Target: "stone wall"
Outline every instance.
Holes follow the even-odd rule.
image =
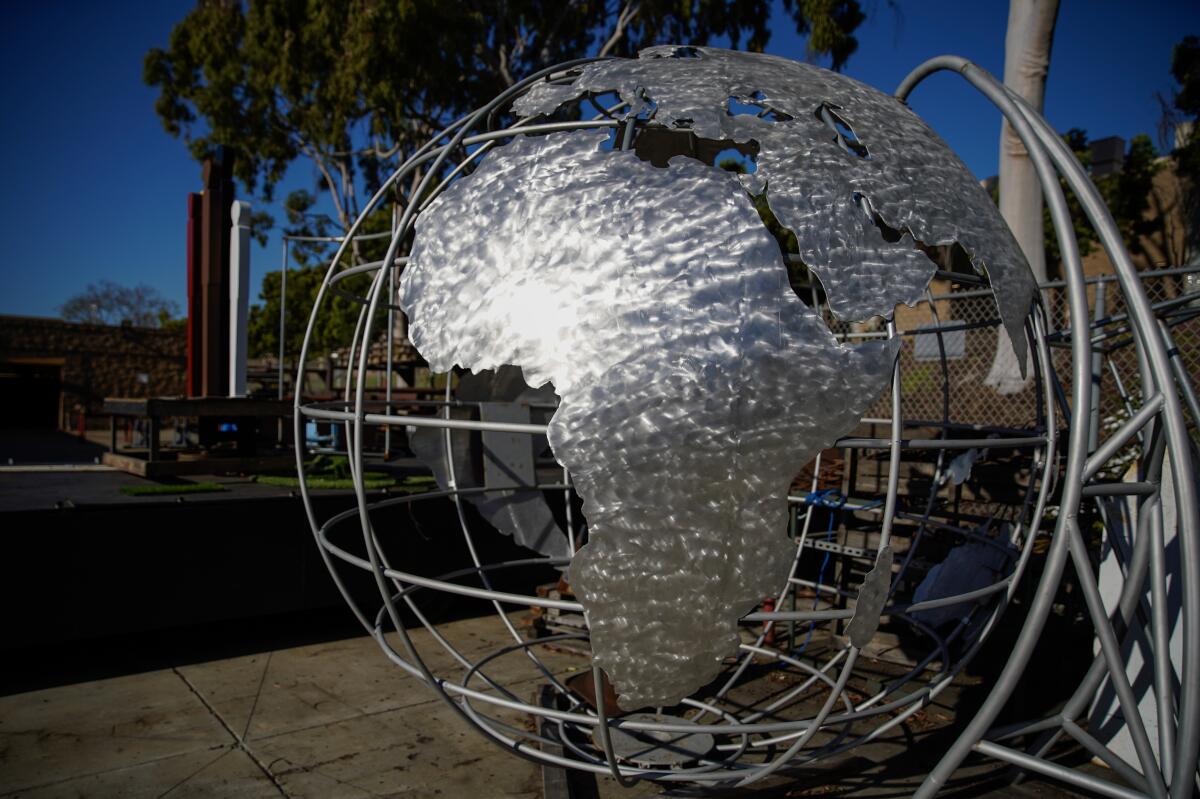
[[[94,419],[88,426],[97,424],[104,397],[136,397],[182,395],[185,391],[186,361],[185,331],[122,326],[71,323],[51,318],[0,316],[0,364],[38,364],[61,369],[60,426],[74,429],[81,409]]]

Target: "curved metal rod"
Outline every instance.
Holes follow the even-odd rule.
[[[484,588],[490,592],[493,588],[488,572],[482,569],[482,563],[478,555],[467,521],[461,497],[457,492],[458,484],[457,474],[453,456],[452,432],[446,428],[443,432],[443,455],[446,467],[448,487],[454,490],[452,498],[460,528],[470,558],[477,570]],[[531,660],[546,679],[560,694],[567,697],[574,704],[578,704],[570,692],[559,681],[534,652],[531,648],[525,647],[524,654]],[[502,624],[517,643],[524,643],[525,639],[519,634],[503,610],[499,601],[492,600],[493,607]],[[452,381],[448,375],[445,387],[445,398],[444,418],[449,419]]]
[[[1097,190],[1066,146],[1040,117],[1018,101],[1039,132],[1075,194],[1113,261],[1143,353],[1138,362],[1153,376],[1153,383],[1163,395],[1164,405],[1160,419],[1167,437],[1175,488],[1182,591],[1181,623],[1183,643],[1181,661],[1183,665],[1182,684],[1190,688],[1180,697],[1179,732],[1170,784],[1172,797],[1190,795],[1195,782],[1195,765],[1200,754],[1200,691],[1194,689],[1200,682],[1200,538],[1200,502],[1195,481],[1186,479],[1196,469],[1192,457],[1192,444],[1184,419],[1166,346],[1137,272],[1124,248],[1120,233]]]
[[[992,724],[1014,689],[1030,658],[1045,621],[1067,558],[1067,517],[1079,506],[1083,460],[1087,452],[1087,425],[1074,424],[1070,427],[1066,469],[1067,478],[1060,503],[1062,508],[1043,574],[1027,617],[1009,659],[979,711],[915,793],[917,799],[929,799],[944,786],[954,771]],[[1050,211],[1068,279],[1067,289],[1072,319],[1088,318],[1088,305],[1077,267],[1079,260],[1078,248],[1066,202],[1049,159],[1025,117],[994,78],[961,57],[943,56],[926,61],[902,81],[895,94],[902,102],[921,80],[941,70],[957,72],[1001,110],[1028,151],[1037,173]],[[1077,335],[1071,341],[1074,370],[1072,408],[1076,418],[1085,418],[1090,399],[1090,341]]]
[[[901,405],[901,397],[902,391],[900,358],[898,349],[893,366],[892,385],[891,389],[892,413],[888,482],[879,545],[880,552],[889,546],[897,499],[902,436],[901,423],[902,416]],[[888,340],[895,339],[898,334],[894,316],[887,321]],[[889,575],[889,596],[893,578]]]
[[[581,603],[565,600],[557,600],[531,595],[510,593],[450,583],[440,578],[429,578],[389,567],[381,563],[377,572],[389,579],[408,584],[474,598],[523,606],[533,606],[577,612],[585,610]],[[1013,585],[1013,574],[985,587],[962,593],[914,603],[886,606],[880,615],[891,615],[916,612],[970,602],[1007,590]],[[744,615],[741,622],[819,621],[847,619],[853,617],[854,609],[833,609],[821,611],[789,611],[755,612]],[[325,525],[318,532],[318,544],[325,550],[346,563],[371,571],[377,570],[369,559],[364,559],[347,552],[328,540]],[[379,503],[373,503],[373,507],[389,504],[402,504],[431,496],[429,495],[390,498]],[[335,516],[337,522],[345,521],[358,513],[358,507]],[[485,571],[488,567],[478,566],[466,573]],[[554,559],[545,559],[541,561],[554,566],[558,561]],[[448,497],[451,492],[436,492],[436,496]]]
[[[389,617],[403,644],[425,681],[435,688],[435,692],[456,715],[468,720],[461,704],[450,697],[443,684],[435,678],[417,652],[415,646],[403,625],[396,607],[387,588],[387,579],[370,534],[370,521],[366,503],[365,488],[359,469],[353,472],[355,493],[359,508],[359,514],[364,536],[364,542],[377,586],[383,598]],[[377,272],[371,288],[366,324],[363,329],[358,379],[355,394],[355,421],[353,425],[354,448],[361,453],[362,447],[366,362],[369,349],[367,344],[384,282],[382,278],[385,272]],[[469,129],[492,109],[507,101],[537,80],[552,72],[554,68],[533,75],[507,90],[490,103],[472,114],[455,130],[453,136],[415,190],[413,195],[419,197],[428,187],[439,166],[451,150],[461,142]],[[396,227],[396,233],[383,260],[387,262],[395,258],[399,244],[407,234],[415,216],[415,207],[410,202]],[[372,206],[370,204],[354,225],[360,225]],[[306,333],[305,346],[302,351],[306,351],[312,324],[310,319],[310,328]],[[303,464],[298,453],[298,466],[303,473]],[[314,308],[314,315],[320,305],[320,294]],[[324,289],[331,275],[327,274]],[[587,59],[577,63],[585,63],[594,59]],[[344,242],[338,253],[346,247]],[[303,375],[303,359],[300,367]]]
[[[918,529],[911,539],[904,558],[890,584],[885,600],[890,600],[898,586],[902,583],[925,531],[938,495],[940,491],[945,455],[945,450],[939,449],[924,512],[919,522]],[[942,420],[946,425],[950,424],[950,385],[949,366],[946,354],[944,335],[940,327],[941,321],[931,292],[927,287],[926,298],[935,327],[935,334],[939,352],[942,375]],[[949,430],[948,426],[942,426],[940,438],[944,439],[948,438]],[[899,415],[894,405],[893,410],[893,419]],[[900,439],[898,433],[895,438]]]
[[[1158,423],[1162,425],[1173,472],[1176,503],[1182,591],[1181,608],[1183,687],[1178,718],[1179,734],[1169,779],[1172,797],[1190,796],[1196,781],[1195,766],[1200,749],[1200,692],[1194,689],[1200,682],[1200,542],[1195,534],[1200,520],[1195,481],[1185,477],[1193,473],[1192,448],[1165,343],[1151,306],[1122,241],[1121,236],[1096,189],[1066,147],[1043,120],[1018,99],[1024,114],[1031,120],[1084,209],[1110,255],[1119,278],[1139,346],[1139,366],[1145,373],[1143,395],[1156,385],[1164,402]],[[1141,716],[1126,720],[1137,746]],[[1110,677],[1120,690],[1127,679],[1123,669]],[[1096,619],[1103,632],[1108,618]],[[1158,658],[1169,657],[1169,652],[1156,652]],[[1169,715],[1160,722],[1171,724]]]
[[[789,762],[808,742],[825,723],[834,705],[844,690],[859,653],[859,648],[851,646],[837,683],[827,699],[804,733],[784,752],[770,764],[738,782],[736,786],[741,787],[777,771]]]

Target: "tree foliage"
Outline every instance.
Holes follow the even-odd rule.
[[[327,269],[319,264],[289,270],[287,276],[285,328],[284,337],[287,357],[295,357],[299,352],[311,310]],[[250,307],[247,331],[250,357],[272,357],[278,354],[279,338],[281,271],[272,271],[264,276],[259,297],[261,304]],[[327,299],[321,313],[316,317],[311,348],[314,352],[325,353],[343,346],[352,339],[361,307],[358,303],[340,294],[334,294]],[[356,276],[339,284],[342,289],[365,291],[366,276]]]
[[[162,296],[155,288],[142,284],[131,287],[119,285],[108,280],[102,280],[97,283],[90,284],[81,292],[73,296],[59,307],[60,316],[66,321],[108,325],[130,324],[140,327],[178,327],[181,321],[174,318],[179,314],[179,307],[177,303]]]
[[[1200,37],[1186,36],[1173,48],[1171,73],[1180,88],[1174,93],[1171,112],[1167,116],[1172,128],[1181,123],[1182,134],[1173,153],[1181,186],[1181,202],[1185,228],[1185,251],[1179,259],[1181,263],[1195,259],[1200,252]]]
[[[237,150],[236,174],[252,193],[259,189],[267,199],[293,160],[307,157],[319,175],[319,190],[328,195],[339,227],[346,230],[359,211],[360,189],[377,187],[383,170],[459,115],[486,102],[521,77],[551,64],[596,53],[628,56],[643,46],[667,41],[702,44],[717,36],[758,51],[769,41],[769,0],[649,0],[619,4],[606,0],[410,0],[315,3],[292,0],[256,0],[246,8],[229,0],[202,0],[171,32],[167,49],[151,49],[144,61],[144,81],[160,91],[155,108],[168,133],[185,138],[194,156],[201,160],[222,144]],[[852,33],[864,18],[857,0],[784,0],[784,9],[815,54],[829,55],[838,69],[858,46]]]
[[[310,312],[315,303],[333,250],[332,243],[296,241],[289,244],[289,261],[299,266],[288,270],[284,327],[285,357],[295,357],[300,351]],[[344,295],[349,294],[364,295],[370,283],[369,275],[358,275],[340,282],[337,287],[346,294],[331,293],[317,316],[310,347],[313,353],[325,353],[343,346],[352,338],[362,305]],[[278,355],[282,279],[280,270],[264,274],[257,305],[250,306],[248,322],[249,357],[272,357]],[[300,236],[323,237],[338,233],[328,216],[314,212],[315,198],[305,192],[295,192],[284,202],[290,233]],[[361,232],[374,233],[389,230],[391,221],[388,209],[379,209],[365,220]],[[361,256],[368,259],[382,259],[386,253],[386,238],[362,242]]]
[[[717,39],[760,52],[769,40],[772,3],[768,0],[352,0],[324,3],[297,0],[201,0],[171,32],[166,48],[153,48],[144,59],[144,82],[158,90],[156,110],[168,134],[184,139],[198,161],[223,145],[236,151],[235,174],[249,192],[270,201],[291,163],[309,162],[316,179],[312,191],[293,192],[283,203],[289,234],[322,236],[345,233],[359,214],[363,201],[400,162],[452,120],[484,104],[525,76],[549,65],[591,55],[632,55],[645,46],[669,42],[698,45]],[[864,18],[859,0],[783,0],[782,13],[806,39],[810,54],[828,57],[837,70],[858,47],[853,33]],[[297,244],[293,252],[303,269],[288,281],[289,316],[305,321],[289,309],[310,309],[319,283],[306,270],[329,252],[318,244]],[[271,273],[262,287],[264,307],[251,313],[252,348],[260,353],[276,349],[271,296],[278,297],[279,274]],[[334,327],[354,329],[358,308],[347,308]],[[356,243],[350,255],[355,262],[371,259],[372,254]],[[338,340],[333,330],[317,338],[331,346]],[[401,203],[414,184],[397,187]],[[255,223],[256,235],[265,231],[266,219]],[[296,352],[289,327],[288,352]],[[371,222],[384,230],[387,218]]]
[[[1200,133],[1195,124],[1200,115],[1200,37],[1187,36],[1173,48],[1171,68],[1172,75],[1180,87],[1173,97],[1173,106],[1187,121],[1192,123],[1176,153],[1180,164],[1180,171],[1194,177],[1200,174]]]
[[[1146,219],[1154,178],[1162,167],[1153,143],[1147,134],[1138,134],[1131,140],[1121,169],[1115,173],[1092,178],[1112,214],[1129,251],[1135,255],[1143,252],[1142,237],[1153,232],[1155,221]],[[1059,179],[1070,211],[1081,256],[1087,256],[1098,244],[1098,237],[1086,217],[1079,202],[1064,180]],[[1045,209],[1043,215],[1047,272],[1052,279],[1061,277],[1061,254],[1049,211]],[[1084,168],[1090,168],[1090,144],[1086,131],[1074,127],[1062,136]]]
[[[1143,238],[1154,231],[1155,221],[1145,218],[1156,174],[1163,168],[1152,140],[1147,134],[1137,134],[1130,142],[1122,168],[1119,172],[1096,179],[1096,184],[1113,214],[1127,246],[1132,254],[1137,255],[1144,253]]]

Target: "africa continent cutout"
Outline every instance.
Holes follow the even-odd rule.
[[[587,613],[595,662],[608,673],[625,709],[673,705],[713,679],[738,645],[737,620],[784,586],[796,549],[787,538],[787,491],[793,477],[815,454],[852,429],[889,380],[896,346],[884,340],[853,347],[839,345],[826,325],[791,289],[781,255],[738,177],[685,157],[673,158],[664,170],[642,161],[632,152],[605,149],[608,132],[573,132],[518,138],[488,155],[474,173],[455,182],[418,217],[414,245],[401,282],[401,304],[410,317],[410,338],[435,371],[448,371],[456,365],[476,371],[518,364],[531,386],[552,383],[561,400],[547,430],[553,453],[572,475],[589,525],[589,540],[570,564],[570,580]]]

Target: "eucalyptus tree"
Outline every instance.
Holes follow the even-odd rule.
[[[773,28],[771,0],[468,0],[350,0],[332,3],[298,0],[202,0],[172,29],[166,47],[152,49],[144,59],[144,81],[159,91],[155,108],[167,132],[184,140],[198,161],[223,145],[236,151],[235,174],[247,191],[268,203],[291,164],[310,164],[316,178],[313,190],[294,192],[283,202],[289,234],[337,235],[349,229],[367,197],[400,162],[454,118],[485,103],[524,76],[556,63],[591,55],[629,56],[648,45],[670,42],[702,45],[711,41],[761,52]],[[840,69],[858,46],[853,32],[865,18],[858,0],[782,0],[785,22],[807,37],[808,51]],[[266,354],[277,346],[279,274],[264,279],[262,298],[266,304],[251,316],[251,349]],[[313,297],[292,296],[302,288],[315,294],[319,281],[289,276],[288,307],[311,307]],[[294,250],[303,268],[316,269],[319,253],[309,244]],[[294,353],[304,325],[285,330],[287,350]],[[405,204],[419,176],[397,188],[396,202]],[[353,249],[355,260],[371,257],[369,244]],[[385,230],[388,209],[367,224]],[[255,231],[261,233],[270,222],[258,217]]]
[[[224,144],[237,152],[235,174],[247,188],[268,200],[290,164],[303,158],[312,164],[336,225],[345,231],[358,215],[363,194],[378,185],[383,172],[457,116],[484,103],[522,77],[545,66],[588,55],[632,55],[643,46],[670,41],[699,45],[718,38],[734,48],[762,49],[770,39],[770,0],[651,0],[617,3],[606,0],[354,0],[332,4],[291,0],[256,0],[244,7],[238,2],[203,0],[172,30],[166,49],[153,48],[144,59],[144,80],[159,91],[155,109],[168,133],[184,138],[197,160]],[[858,46],[853,33],[864,17],[857,0],[784,0],[783,11],[799,33],[807,35],[810,54],[828,56],[839,69]]]

